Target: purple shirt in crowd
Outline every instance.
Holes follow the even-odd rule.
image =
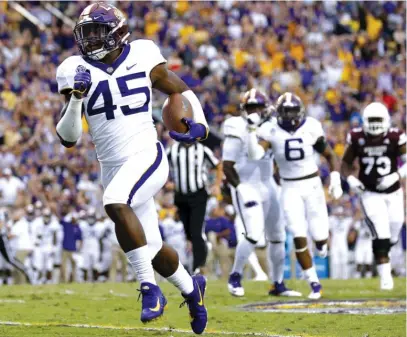
[[[69,251],[75,252],[77,250],[76,241],[81,241],[82,239],[82,235],[80,227],[77,225],[75,225],[71,222],[65,221],[63,220],[60,222],[63,227],[63,233],[64,231],[63,240],[63,249]]]

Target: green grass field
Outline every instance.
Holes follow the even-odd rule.
[[[168,283],[162,284],[162,288],[168,300],[169,304],[163,318],[145,326],[139,321],[140,307],[141,303],[137,302],[137,284],[108,284],[85,284],[38,286],[18,286],[0,287],[0,337],[23,337],[39,336],[43,337],[58,336],[107,336],[111,337],[122,336],[191,336],[187,308],[179,308],[182,299],[177,290]],[[269,286],[264,282],[245,282],[246,296],[242,298],[233,298],[227,293],[226,284],[220,281],[211,281],[208,285],[206,303],[209,313],[209,321],[206,334],[213,337],[230,336],[310,336],[338,337],[406,337],[406,314],[376,315],[322,314],[272,313],[244,312],[239,310],[237,306],[249,303],[277,300],[266,295]],[[378,292],[378,279],[366,280],[335,281],[327,280],[323,282],[325,299],[406,299],[406,279],[395,279],[395,290],[388,292]],[[288,285],[308,295],[309,289],[304,281],[291,281]],[[12,322],[19,325],[5,325],[5,322]],[[81,323],[86,326],[78,327]]]

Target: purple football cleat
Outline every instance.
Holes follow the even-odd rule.
[[[181,294],[185,299],[185,300],[180,307],[186,303],[189,309],[191,320],[191,328],[195,334],[202,334],[206,328],[207,322],[207,311],[204,304],[204,298],[206,287],[206,280],[204,276],[200,275],[196,275],[192,277],[194,285],[194,290],[188,295]]]
[[[158,286],[147,282],[141,284],[140,294],[142,297],[142,305],[141,320],[144,324],[158,318],[163,315],[164,309],[167,303],[166,299]]]

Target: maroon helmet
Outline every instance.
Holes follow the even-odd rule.
[[[126,43],[129,36],[128,26],[125,18],[122,12],[112,5],[104,3],[95,3],[86,7],[81,14],[77,23],[74,29],[74,36],[82,55],[93,60],[99,60],[103,58],[109,53],[119,48]]]

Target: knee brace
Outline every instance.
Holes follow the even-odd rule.
[[[390,239],[374,239],[372,245],[373,249],[373,253],[375,257],[375,258],[384,257],[388,257],[389,252],[391,247]]]

